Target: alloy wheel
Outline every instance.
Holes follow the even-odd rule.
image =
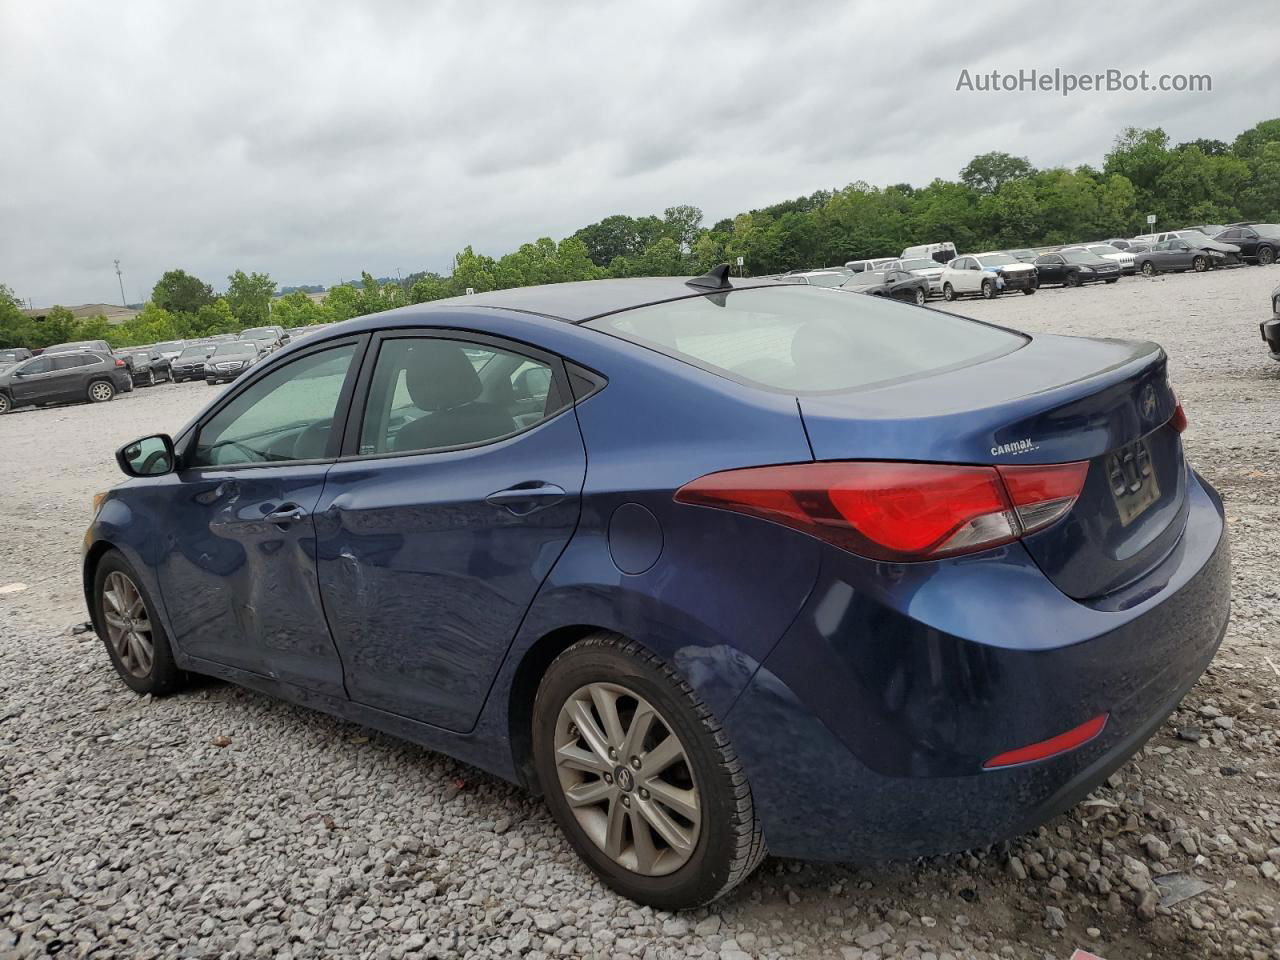
[[[8,396],[0,392],[0,415],[2,415],[9,412],[10,406],[10,402]]]
[[[618,683],[594,682],[579,688],[561,707],[556,722],[554,744],[558,780],[565,798],[580,827],[609,858],[626,869],[649,877],[674,873],[690,859],[698,843],[703,809],[686,749],[668,722],[649,701]]]
[[[154,645],[148,611],[138,588],[128,576],[118,570],[110,573],[103,586],[102,615],[109,641],[124,668],[135,677],[144,678],[150,674],[154,660]]]
[[[100,381],[93,384],[90,388],[90,396],[94,401],[101,402],[106,401],[111,399],[114,393],[113,387],[104,382]]]
[[[1261,265],[1269,265],[1275,262],[1276,256],[1275,251],[1269,247],[1261,247],[1258,253],[1258,263]]]

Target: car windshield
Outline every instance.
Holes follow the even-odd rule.
[[[143,361],[149,361],[151,358],[151,354],[146,351],[133,351],[128,354],[136,361],[140,360]]]
[[[876,285],[886,282],[888,278],[888,273],[881,271],[866,271],[847,280],[842,286],[847,287]]]
[[[247,355],[253,355],[257,353],[257,349],[252,344],[240,342],[229,342],[218,345],[212,355],[216,357]]]
[[[1016,350],[1027,340],[1015,332],[937,311],[920,310],[874,297],[834,295],[805,286],[782,285],[685,298],[591,319],[586,325],[740,382],[791,393],[843,391],[973,363]]]
[[[1097,255],[1103,257],[1109,254],[1114,254],[1122,252],[1117,249],[1108,245],[1094,245],[1087,248],[1088,251]]]
[[[1087,251],[1082,250],[1080,251],[1063,251],[1062,255],[1067,262],[1082,265],[1095,265],[1101,263],[1105,264],[1109,262],[1094,254]]]
[[[901,261],[900,265],[900,269],[908,272],[912,271],[930,269],[940,269],[942,265],[931,259],[925,258],[914,258]]]
[[[1010,255],[1017,259],[1028,258],[1033,258],[1037,255],[1032,251],[1028,249],[1024,249],[1020,250],[1016,250],[1010,251]]]
[[[1270,237],[1280,237],[1280,225],[1268,223],[1253,224],[1251,228],[1260,235]]]
[[[277,331],[267,326],[262,328],[253,328],[243,331],[240,335],[241,339],[246,340],[275,339],[278,335]]]
[[[1198,231],[1182,231],[1174,235],[1174,236],[1185,240],[1193,244],[1202,244],[1211,242],[1210,238]]]
[[[198,345],[184,348],[179,356],[179,359],[197,357],[202,357],[208,354],[210,347],[209,345]]]
[[[830,272],[807,274],[805,275],[810,285],[825,287],[835,287],[840,285],[849,278],[850,274],[842,271],[840,272]]]
[[[982,267],[1002,266],[1013,264],[1017,264],[1019,261],[1007,254],[1002,253],[983,255],[977,258]]]

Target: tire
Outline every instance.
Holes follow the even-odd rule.
[[[148,379],[147,386],[155,386],[157,381],[153,370],[149,368],[148,371]]]
[[[1141,268],[1143,275],[1148,277],[1156,275],[1159,272],[1152,261],[1143,261]]]
[[[1108,284],[1112,284],[1118,282],[1118,278],[1112,278],[1104,280],[1104,283]]]
[[[112,550],[102,557],[95,571],[92,614],[94,626],[118,675],[136,693],[160,696],[175,692],[187,684],[187,674],[176,666],[168,638],[161,622],[154,615],[155,607],[136,572],[118,551]],[[138,627],[141,622],[147,625],[145,630]]]
[[[0,416],[9,413],[14,409],[14,405],[9,397],[6,393],[0,392]]]
[[[599,632],[572,645],[552,662],[542,680],[533,706],[532,737],[535,768],[550,810],[578,854],[605,883],[629,899],[661,909],[678,910],[706,904],[725,894],[752,873],[766,854],[764,839],[745,774],[718,721],[685,681],[648,649],[615,633]],[[625,741],[638,727],[635,717],[648,714],[638,752],[631,756]],[[691,817],[656,799],[656,783],[693,813]],[[689,846],[666,842],[646,812]],[[651,774],[642,764],[660,753],[668,757],[667,765]],[[619,823],[615,853],[607,852],[611,823]],[[607,720],[599,704],[612,705]],[[570,802],[569,793],[578,793],[576,806]],[[571,748],[577,759],[564,760]]]
[[[921,289],[917,289],[915,292],[914,299],[915,304],[919,306],[924,306],[927,301],[927,296],[925,291]]]
[[[988,300],[995,299],[999,294],[994,281],[990,280],[983,280],[981,286],[981,294],[983,298]]]
[[[1257,251],[1257,263],[1263,266],[1273,264],[1276,260],[1276,252],[1274,248],[1267,246],[1260,246]]]
[[[1080,277],[1078,273],[1068,273],[1063,284],[1070,287],[1080,287],[1082,284]]]
[[[107,402],[115,398],[116,392],[116,387],[108,380],[95,380],[89,384],[87,391],[88,402],[97,403]]]
[[[1025,288],[1021,291],[1023,295],[1032,295],[1036,293],[1038,288],[1036,287],[1032,287],[1028,288]]]
[[[1196,272],[1204,272],[1210,268],[1207,259],[1203,256],[1199,255],[1194,257],[1192,263],[1192,269]]]
[[[945,301],[950,302],[954,301],[957,298],[954,290],[950,283],[945,283],[943,286],[943,297]]]

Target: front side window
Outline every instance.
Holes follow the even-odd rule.
[[[485,443],[527,429],[564,408],[549,364],[497,347],[434,337],[405,337],[386,339],[379,349],[362,424],[359,452],[364,455],[423,452]]]
[[[1021,334],[940,312],[918,310],[880,298],[844,295],[795,285],[766,288],[753,288],[650,305],[590,320],[583,325],[626,339],[738,381],[794,393],[850,390],[975,362],[1016,350],[1027,341]]]
[[[246,388],[204,424],[197,439],[192,466],[219,466],[274,463],[325,458],[329,453],[329,440],[341,394],[357,346],[345,345],[312,353],[279,367]]]
[[[52,357],[43,356],[33,360],[27,364],[20,368],[23,375],[27,375],[40,374],[48,372],[52,369]]]

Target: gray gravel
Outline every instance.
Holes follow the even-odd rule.
[[[159,386],[103,405],[25,411],[0,419],[0,586],[24,582],[26,589],[0,597],[0,956],[197,957],[603,956],[676,957],[986,958],[1067,957],[1077,945],[1108,957],[1280,957],[1280,672],[1280,606],[1277,486],[1280,474],[1280,366],[1267,358],[1257,328],[1280,268],[1248,268],[958,304],[952,310],[1030,330],[1152,339],[1165,344],[1191,423],[1185,439],[1194,462],[1226,495],[1235,555],[1235,609],[1226,642],[1211,671],[1137,758],[1076,809],[1011,844],[956,857],[851,868],[773,860],[715,908],[674,916],[634,906],[596,883],[565,845],[541,803],[460,763],[349,724],[215,682],[164,701],[137,698],[117,681],[95,636],[69,632],[84,616],[79,583],[79,544],[94,492],[116,482],[112,448],[145,431],[176,428],[214,393],[203,384]],[[1177,883],[1201,892],[1171,906],[1160,905]]]

